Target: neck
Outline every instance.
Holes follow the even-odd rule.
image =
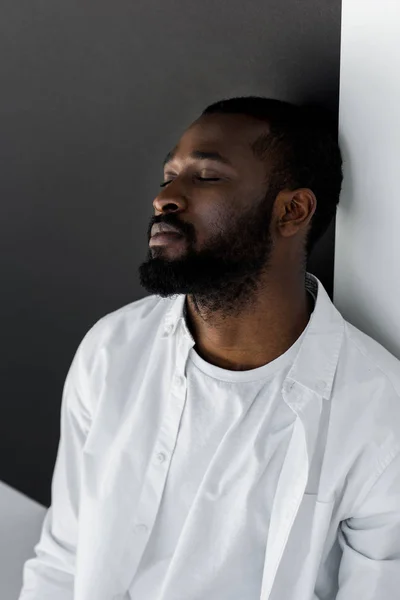
[[[305,291],[304,274],[294,278],[282,278],[266,283],[254,299],[235,316],[225,315],[220,311],[206,315],[197,299],[190,295],[186,295],[187,324],[195,343],[196,352],[206,361],[219,367],[231,370],[250,370],[264,365],[277,358],[292,346],[307,326],[313,307],[312,296]]]

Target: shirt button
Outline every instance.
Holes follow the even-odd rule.
[[[145,524],[138,524],[135,526],[135,530],[138,532],[146,532],[148,528]]]
[[[164,462],[165,458],[166,460],[166,455],[162,452],[161,452],[157,454],[157,461],[160,463]]]
[[[179,375],[175,375],[174,378],[174,386],[177,387],[181,387],[181,377]]]

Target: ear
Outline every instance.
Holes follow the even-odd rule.
[[[276,200],[276,226],[278,234],[283,237],[290,237],[295,235],[302,230],[306,234],[310,222],[316,210],[317,202],[315,195],[309,188],[300,188],[295,190],[284,190],[279,193]]]

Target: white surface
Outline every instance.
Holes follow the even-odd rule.
[[[41,527],[46,510],[46,508],[25,496],[2,482],[0,482],[0,600],[17,600],[22,584],[22,570],[24,562],[33,555],[33,548],[39,539]]]
[[[342,9],[341,70],[340,77],[339,138],[344,158],[344,179],[341,198],[337,216],[334,295],[335,304],[348,320],[384,345],[387,349],[400,358],[400,194],[398,185],[400,162],[400,3],[393,0],[343,0]]]

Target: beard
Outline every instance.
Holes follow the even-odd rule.
[[[208,239],[199,251],[194,248],[192,231],[184,232],[184,224],[174,218],[174,213],[169,213],[163,218],[162,222],[174,225],[184,234],[185,240],[178,240],[182,250],[173,258],[169,258],[164,246],[155,246],[149,249],[146,261],[139,266],[140,284],[151,294],[167,297],[180,294],[191,295],[197,310],[204,316],[218,313],[220,317],[237,316],[250,306],[262,284],[262,276],[268,270],[273,246],[270,228],[276,190],[270,189],[263,196],[249,203],[250,207],[234,220],[229,220],[226,227],[219,227],[220,232]]]

